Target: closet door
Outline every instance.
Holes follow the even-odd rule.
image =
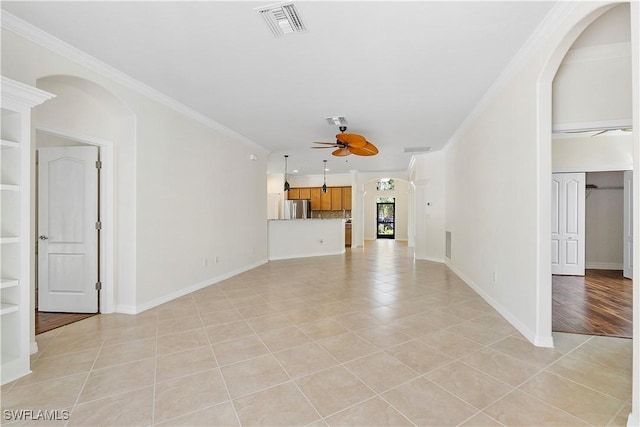
[[[585,270],[585,173],[553,173],[552,185],[552,274],[563,275],[573,275],[584,276]]]

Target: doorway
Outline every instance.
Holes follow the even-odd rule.
[[[39,334],[98,314],[100,305],[100,235],[102,226],[100,211],[100,147],[87,143],[37,131],[36,136],[37,158],[36,177],[36,254],[35,333]]]
[[[377,207],[376,211],[377,215],[376,219],[377,223],[377,239],[395,239],[395,198],[391,197],[392,198],[377,198]]]
[[[553,331],[630,338],[632,334],[632,281],[624,276],[623,271],[629,270],[626,237],[630,232],[626,228],[632,217],[631,206],[626,195],[631,193],[627,183],[631,171],[599,171],[576,174],[554,174],[554,184],[559,180],[558,176],[584,175],[586,184],[580,190],[586,202],[582,204],[582,208],[573,209],[575,221],[562,220],[563,224],[579,223],[583,225],[585,250],[574,257],[582,267],[581,271],[559,269],[552,265],[552,293],[553,297],[552,314]],[[553,250],[552,255],[558,253],[571,253],[567,250]],[[552,233],[557,222],[554,215],[552,219]],[[561,197],[568,204],[572,197]],[[569,243],[575,243],[577,239],[572,239]],[[556,191],[554,190],[554,207]]]

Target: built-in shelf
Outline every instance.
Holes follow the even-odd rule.
[[[7,148],[19,148],[20,146],[21,145],[17,142],[3,139],[1,140],[0,141],[0,148],[4,149]]]
[[[2,131],[0,137],[0,148],[2,152],[2,174],[0,185],[2,212],[0,219],[0,242],[2,253],[2,262],[0,276],[4,276],[0,282],[0,314],[3,318],[0,322],[0,334],[2,338],[0,358],[0,385],[6,384],[28,374],[30,370],[30,284],[31,280],[32,256],[30,250],[32,239],[30,226],[31,204],[30,196],[32,163],[31,122],[32,108],[55,96],[49,93],[23,83],[0,76]]]
[[[19,280],[17,279],[4,278],[0,278],[0,289],[6,289],[18,286],[19,284]]]
[[[16,192],[20,190],[20,186],[19,185],[5,184],[0,184],[0,191],[12,191]]]
[[[0,315],[5,315],[13,312],[17,312],[19,310],[19,306],[15,304],[1,303],[0,304]]]

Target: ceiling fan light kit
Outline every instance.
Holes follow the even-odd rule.
[[[316,144],[326,145],[323,147],[310,147],[313,148],[337,148],[337,150],[333,151],[332,155],[340,157],[347,156],[352,154],[360,156],[372,156],[378,154],[378,150],[376,146],[370,142],[362,135],[351,133],[345,133],[347,126],[339,126],[341,133],[337,134],[335,143],[327,142],[313,142]]]

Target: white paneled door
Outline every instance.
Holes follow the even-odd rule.
[[[38,311],[96,313],[98,308],[98,297],[96,286],[98,279],[98,233],[96,225],[98,218],[98,171],[96,164],[98,157],[98,148],[90,146],[39,149],[38,205]]]
[[[624,171],[624,199],[623,236],[623,242],[624,246],[623,251],[623,276],[632,280],[633,270],[633,199],[633,171]]]
[[[574,275],[583,276],[585,272],[585,173],[555,173],[552,178],[552,274],[563,275]]]

